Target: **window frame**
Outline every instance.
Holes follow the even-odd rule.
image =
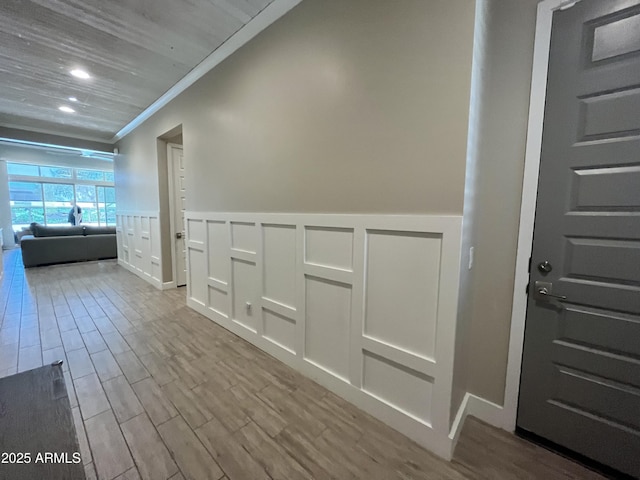
[[[38,167],[38,176],[9,174],[7,176],[7,188],[10,182],[21,182],[26,183],[39,184],[41,190],[43,215],[44,224],[47,225],[47,211],[44,188],[44,184],[51,184],[72,185],[73,189],[73,202],[77,202],[77,186],[84,185],[93,187],[95,191],[97,218],[98,225],[103,225],[100,219],[101,204],[99,200],[98,187],[113,188],[115,194],[115,182],[103,180],[87,180],[78,178],[77,174],[77,170],[91,170],[104,172],[103,179],[106,173],[114,173],[111,171],[98,168],[78,167],[71,167],[63,165],[37,164],[7,161],[8,164],[19,164]],[[71,178],[59,178],[43,176],[40,167],[53,168],[70,168],[72,172]],[[108,220],[107,209],[107,205],[114,202],[106,202],[106,190],[105,193],[105,201],[101,203],[104,207],[105,213],[104,225],[109,226],[115,225],[115,220],[112,225]],[[10,202],[14,201],[10,199]]]

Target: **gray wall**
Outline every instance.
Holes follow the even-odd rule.
[[[467,151],[461,248],[460,283],[459,289],[458,314],[456,329],[453,385],[450,418],[452,424],[455,420],[456,414],[468,390],[469,356],[469,340],[470,326],[473,316],[472,308],[473,292],[472,272],[469,268],[471,254],[470,250],[476,244],[477,226],[477,205],[478,158],[480,154],[480,128],[486,109],[483,94],[484,84],[483,80],[486,76],[487,36],[488,19],[486,19],[489,0],[476,0],[472,66],[472,77],[467,145]]]
[[[157,137],[182,123],[187,173],[187,209],[202,211],[421,213],[462,214],[474,8],[474,2],[463,0],[405,0],[400,3],[383,0],[306,0],[170,103],[120,142],[120,154],[115,161],[119,208],[126,210],[158,210]]]
[[[465,390],[498,404],[503,405],[507,362],[516,253],[526,136],[537,0],[483,0],[479,8],[483,13],[478,20],[478,40],[474,54],[473,101],[471,108],[463,237],[462,294],[460,304],[454,377],[454,409],[459,405]],[[475,260],[472,270],[468,271],[468,249],[474,245]]]
[[[13,235],[11,211],[10,204],[10,198],[8,186],[8,177],[6,161],[1,159],[0,160],[0,226],[3,230],[2,236],[3,238],[3,244],[5,248],[11,248],[15,246],[14,236]]]

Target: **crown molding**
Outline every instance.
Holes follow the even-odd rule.
[[[269,26],[283,16],[303,0],[275,0],[230,37],[184,77],[122,129],[110,140],[114,143],[121,139],[136,128],[207,73]]]

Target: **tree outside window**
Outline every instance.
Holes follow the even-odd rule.
[[[56,184],[44,183],[43,186],[45,205],[46,219],[46,224],[68,224],[68,213],[73,203],[74,198],[73,185],[67,184]]]
[[[21,228],[28,226],[33,222],[44,223],[44,206],[42,194],[42,184],[34,182],[9,182],[10,204],[12,215],[12,224]]]
[[[82,208],[82,219],[84,224],[100,224],[97,205],[96,189],[96,185],[76,185],[76,197],[78,206]]]

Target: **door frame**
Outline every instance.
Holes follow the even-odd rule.
[[[169,219],[171,252],[172,274],[172,283],[174,287],[177,287],[177,269],[176,246],[176,236],[175,213],[176,206],[175,203],[175,194],[174,161],[172,149],[177,147],[184,151],[183,145],[167,142],[167,162],[169,193],[168,191],[169,203]]]
[[[527,303],[527,286],[529,282],[529,260],[532,254],[535,213],[541,153],[547,78],[553,13],[557,10],[570,8],[581,0],[544,0],[538,4],[535,34],[531,85],[521,204],[516,258],[510,333],[502,424],[503,428],[514,431],[516,424],[524,339]]]

